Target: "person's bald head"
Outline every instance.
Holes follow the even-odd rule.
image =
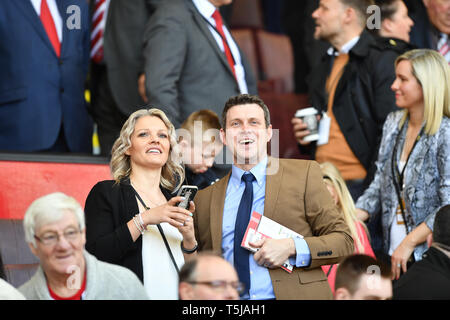
[[[199,254],[195,257],[187,261],[180,271],[179,278],[179,296],[181,300],[235,300],[239,299],[239,290],[242,285],[239,282],[238,276],[234,268],[231,264],[221,257],[210,253]]]

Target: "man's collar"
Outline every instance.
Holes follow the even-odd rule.
[[[336,50],[334,47],[330,47],[327,51],[327,54],[331,56],[332,55],[338,56],[338,55],[342,53],[344,54],[348,54],[350,51],[356,44],[359,41],[360,37],[361,36],[356,36],[349,41],[343,45],[340,51]]]

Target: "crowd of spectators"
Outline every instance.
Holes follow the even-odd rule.
[[[277,3],[300,11],[285,16],[307,18],[296,25],[286,22],[296,56],[296,92],[305,92],[317,115],[320,139],[310,142],[307,122],[294,116],[290,126],[300,151],[308,160],[282,159],[270,155],[268,144],[274,137],[269,108],[259,96],[256,76],[227,23],[226,9],[233,5],[232,0],[27,0],[0,2],[0,151],[92,154],[92,135],[96,127],[102,155],[109,158],[112,180],[99,181],[90,191],[83,208],[72,196],[57,192],[37,198],[24,214],[25,241],[40,263],[36,273],[17,289],[8,284],[0,256],[0,299],[76,300],[103,299],[161,300],[224,299],[266,300],[291,299],[450,299],[450,262],[450,0],[308,0],[298,7],[289,1]],[[290,237],[271,238],[251,236],[246,227],[257,218],[255,212],[289,229]],[[186,209],[178,204],[186,199],[176,194],[182,185],[196,185],[200,191]]]

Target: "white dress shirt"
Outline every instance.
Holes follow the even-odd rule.
[[[55,0],[47,0],[47,4],[53,19],[55,26],[58,38],[60,43],[62,43],[63,35],[63,21]],[[41,3],[42,0],[30,0],[38,16],[40,17]]]

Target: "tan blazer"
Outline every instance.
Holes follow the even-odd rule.
[[[311,252],[311,265],[307,268],[295,268],[291,274],[280,268],[269,270],[276,299],[332,299],[332,294],[328,284],[327,279],[320,266],[337,263],[347,256],[353,253],[354,247],[352,238],[343,216],[339,214],[322,180],[322,173],[317,163],[313,161],[269,158],[267,172],[276,172],[266,177],[266,192],[264,208],[264,215],[304,236]],[[213,185],[200,191],[195,199],[196,211],[194,215],[194,222],[196,235],[200,250],[210,250],[222,254],[222,223],[225,195],[231,172]]]

